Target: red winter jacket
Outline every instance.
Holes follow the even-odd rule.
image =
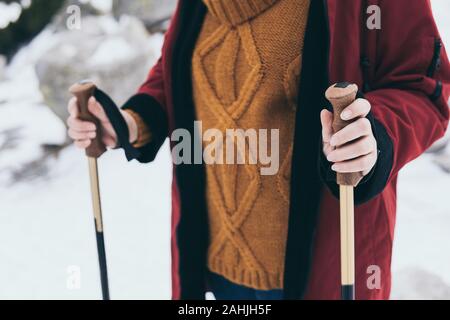
[[[285,277],[285,299],[340,299],[339,203],[336,197],[337,188],[327,162],[322,158],[319,114],[326,102],[323,96],[326,88],[333,83],[343,81],[353,82],[365,89],[365,97],[372,105],[371,119],[380,150],[379,160],[373,171],[355,191],[357,205],[355,215],[356,245],[356,294],[358,299],[389,299],[391,284],[391,260],[396,210],[396,187],[399,170],[406,164],[420,155],[445,132],[449,117],[450,65],[433,18],[429,0],[387,0],[359,1],[351,0],[312,1],[305,43],[295,138],[291,188],[291,203]],[[140,162],[152,161],[164,141],[174,129],[183,128],[193,132],[194,113],[190,67],[192,53],[207,9],[200,0],[180,0],[177,11],[165,39],[162,56],[139,91],[124,107],[138,112],[152,130],[153,142],[141,149]],[[172,193],[172,283],[174,299],[203,299],[205,290],[206,254],[208,243],[208,225],[204,194],[204,169],[202,165],[175,165]],[[377,5],[381,12],[381,29],[369,30],[366,26],[368,5]],[[381,288],[369,290],[367,282],[371,266],[378,266],[381,273]]]

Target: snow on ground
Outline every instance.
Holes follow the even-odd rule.
[[[20,53],[8,70],[6,81],[0,82],[0,284],[0,299],[100,299],[98,267],[86,161],[83,153],[71,147],[46,160],[46,166],[35,169],[36,163],[29,164],[27,169],[38,172],[25,177],[21,182],[12,183],[12,172],[33,160],[37,159],[44,153],[39,146],[43,143],[61,143],[64,139],[64,126],[42,103],[33,66],[36,59],[54,39],[44,32],[40,37]],[[111,290],[112,297],[116,299],[170,299],[170,191],[171,167],[168,147],[166,144],[155,162],[149,165],[127,164],[121,151],[110,152],[99,161]],[[393,264],[393,298],[439,298],[450,299],[450,203],[444,196],[450,185],[450,175],[446,175],[433,164],[431,155],[425,155],[405,168],[399,179],[398,215]],[[446,15],[450,12],[450,2],[443,0],[432,0],[446,44],[450,44],[450,21]],[[69,285],[80,270],[80,288],[74,288]],[[16,147],[4,144],[14,138],[18,139]],[[160,42],[154,49],[160,50]]]
[[[0,299],[95,299],[100,297],[97,259],[86,161],[84,155],[74,148],[69,148],[54,161],[50,179],[1,188],[0,217],[0,260]],[[146,166],[135,164],[126,165],[123,155],[119,151],[108,154],[99,161],[109,267],[112,296],[117,299],[153,299],[170,297],[170,269],[169,218],[170,201],[169,197],[171,169],[167,146],[154,164]],[[69,267],[81,268],[81,289],[68,291],[66,283],[70,280]]]
[[[431,155],[425,155],[408,165],[402,172],[399,179],[398,194],[398,206],[396,235],[394,241],[393,273],[393,298],[433,298],[450,299],[450,203],[445,196],[449,189],[450,183],[450,175],[446,174],[433,164]],[[428,283],[424,279],[428,279],[433,283],[439,282],[439,286],[416,286],[422,282]],[[435,297],[435,291],[440,287],[445,294]],[[433,279],[438,278],[438,282]]]
[[[7,80],[0,83],[0,262],[0,299],[99,299],[100,293],[94,227],[90,199],[88,170],[84,154],[72,147],[45,161],[46,165],[41,168],[34,161],[43,155],[42,144],[63,143],[65,138],[65,127],[43,103],[33,66],[41,54],[58,41],[57,35],[45,31],[26,48],[17,54],[6,73]],[[167,144],[155,162],[145,166],[135,163],[127,164],[121,151],[110,152],[99,161],[111,291],[112,296],[117,299],[170,299],[170,195],[171,164]],[[81,288],[68,290],[75,271],[80,270]],[[155,46],[155,52],[160,51],[162,37],[157,35],[149,39]],[[31,171],[20,182],[12,183],[17,171],[21,173]],[[16,145],[5,145],[7,141]]]

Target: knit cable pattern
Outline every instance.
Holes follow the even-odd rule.
[[[283,285],[284,261],[289,210],[290,184],[295,120],[296,100],[301,68],[301,56],[310,0],[204,0],[209,10],[194,52],[192,62],[193,92],[197,118],[203,122],[203,132],[211,128],[219,129],[225,135],[227,129],[280,129],[280,168],[276,176],[260,176],[261,165],[250,164],[258,157],[258,148],[252,148],[248,140],[244,146],[234,143],[235,150],[246,160],[244,165],[219,164],[207,166],[207,197],[211,239],[208,255],[208,265],[209,269],[236,283],[260,290],[280,289]]]

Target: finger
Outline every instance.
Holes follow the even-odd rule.
[[[88,108],[91,114],[93,115],[102,122],[109,122],[109,121],[105,112],[102,106],[96,101],[95,97],[91,97],[89,100],[88,104]]]
[[[75,141],[74,143],[77,148],[84,149],[88,148],[91,144],[91,140],[78,140],[80,141]]]
[[[367,136],[353,143],[344,146],[331,152],[327,157],[328,161],[333,162],[341,162],[349,160],[358,158],[369,154],[377,150],[377,144],[375,139],[371,136]]]
[[[71,117],[68,118],[67,123],[68,127],[76,131],[89,132],[96,131],[96,126],[95,124],[91,122],[83,121],[77,118],[71,116]]]
[[[332,166],[332,170],[341,173],[348,173],[365,172],[369,172],[373,168],[375,164],[377,159],[376,152],[373,152],[369,154],[356,159],[343,162],[336,163]]]
[[[79,114],[79,111],[76,97],[74,97],[69,101],[68,106],[68,111],[71,117],[77,118]]]
[[[323,148],[323,152],[326,158],[328,158],[328,157],[333,150],[335,150],[335,148],[334,148],[329,144],[325,143]]]
[[[71,138],[74,140],[87,140],[94,139],[96,136],[96,132],[94,131],[88,131],[90,132],[82,131],[77,131],[73,129],[69,129],[68,133],[70,138]]]
[[[109,137],[105,137],[107,138],[103,138],[102,142],[106,147],[111,148],[115,148],[117,145],[116,141],[113,138]]]
[[[341,113],[341,118],[346,121],[358,118],[366,117],[369,113],[371,109],[371,105],[369,101],[368,100],[359,98],[360,99],[357,99]]]
[[[335,147],[338,147],[355,140],[364,136],[372,135],[372,129],[370,121],[366,118],[362,118],[345,127],[345,128],[334,134],[330,141],[330,144]]]
[[[332,126],[333,118],[333,114],[329,111],[325,109],[321,111],[321,113],[322,133],[323,142],[325,143],[329,143],[331,139],[333,132]]]

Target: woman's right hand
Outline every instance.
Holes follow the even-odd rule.
[[[88,109],[93,116],[98,119],[98,122],[101,128],[97,128],[95,124],[91,122],[82,121],[79,117],[79,111],[76,97],[69,100],[68,109],[70,115],[67,121],[69,137],[73,139],[76,146],[81,149],[87,149],[91,144],[92,140],[96,138],[99,133],[101,136],[101,140],[106,147],[110,148],[114,148],[118,146],[117,136],[102,106],[98,103],[94,97],[91,97],[88,104]],[[130,134],[130,142],[133,143],[137,140],[137,133],[138,131],[136,122],[130,114],[121,110],[121,112],[128,126]]]

